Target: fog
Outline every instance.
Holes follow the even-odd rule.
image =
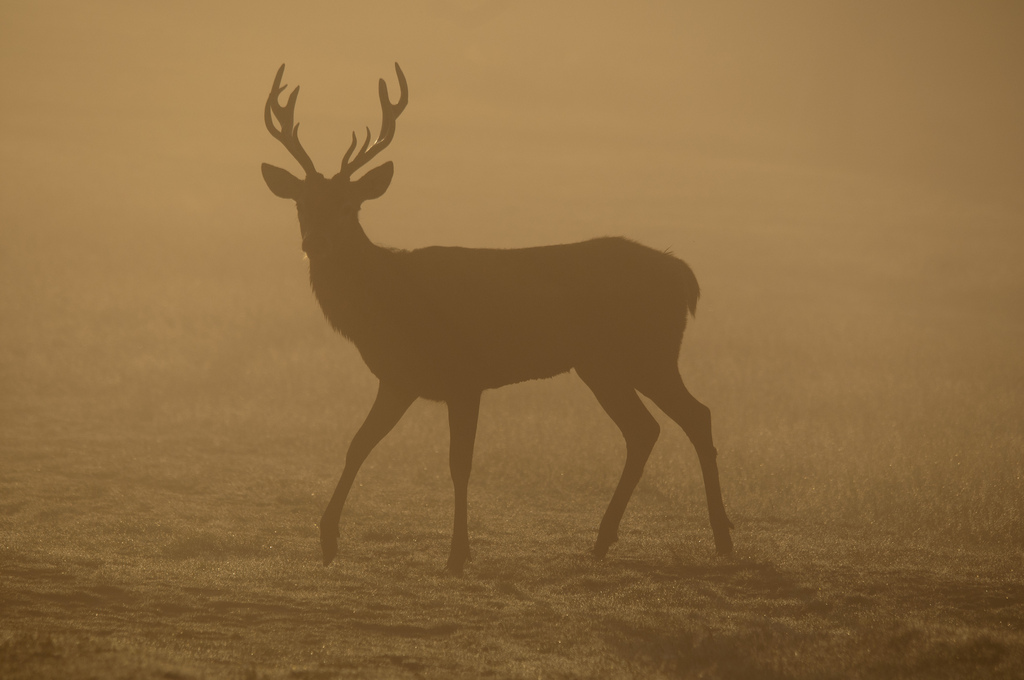
[[[367,223],[388,228],[382,237],[404,247],[436,242],[514,244],[557,241],[586,232],[565,224],[589,210],[623,210],[641,221],[654,199],[680,216],[693,207],[689,174],[716,163],[856,174],[976,200],[1017,205],[1024,149],[1024,88],[1019,77],[1021,10],[1011,3],[857,3],[823,6],[819,3],[649,3],[633,9],[587,4],[448,2],[425,7],[418,4],[302,3],[292,6],[178,4],[162,8],[100,3],[8,3],[3,10],[3,219],[6,231],[57,228],[99,234],[128,227],[137,238],[168,230],[189,239],[226,232],[256,240],[283,215],[259,181],[258,163],[285,158],[262,126],[262,106],[277,64],[288,63],[286,83],[304,85],[298,113],[309,153],[324,167],[337,163],[352,131],[379,124],[374,81],[402,63],[411,83],[412,103],[390,155],[398,166],[397,183]],[[742,196],[749,189],[731,177],[720,191]],[[816,201],[811,191],[790,202]]]
[[[140,3],[5,2],[0,11],[0,487],[0,574],[11,578],[10,623],[0,625],[0,672],[65,676],[70,658],[99,675],[171,672],[229,676],[252,658],[252,677],[278,677],[293,669],[435,676],[652,676],[706,672],[727,677],[926,674],[946,648],[973,671],[1024,667],[1020,546],[1024,538],[1022,430],[1024,310],[1024,6],[1013,2],[452,2]],[[408,250],[431,245],[514,248],[621,235],[686,260],[703,292],[683,342],[681,375],[714,415],[726,509],[737,526],[735,560],[713,562],[701,476],[689,440],[659,413],[663,435],[624,520],[622,539],[599,567],[581,565],[623,463],[621,435],[573,374],[485,393],[470,492],[470,533],[476,555],[463,582],[437,578],[450,533],[447,423],[441,406],[420,402],[368,460],[341,522],[341,558],[322,571],[315,525],[341,470],[344,450],[372,403],[377,382],[351,344],[330,330],[309,290],[294,204],[270,194],[260,163],[302,171],[264,126],[264,106],[279,65],[297,97],[303,145],[324,175],[335,173],[353,132],[379,131],[378,78],[397,96],[396,61],[409,81],[410,99],[391,145],[374,163],[394,161],[396,174],[385,196],[364,205],[360,222],[373,242]],[[914,640],[883,662],[871,657],[878,620],[885,640]],[[841,665],[786,666],[791,649]],[[1002,598],[982,615],[970,613],[967,593]],[[258,630],[243,606],[265,606],[277,619]],[[609,598],[624,583],[642,584],[618,605]]]

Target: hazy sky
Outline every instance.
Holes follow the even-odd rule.
[[[456,217],[459,195],[507,201],[528,199],[580,159],[603,172],[585,181],[644,181],[644,175],[707,158],[814,167],[907,179],[989,201],[1012,202],[1024,176],[1024,40],[1024,5],[1017,2],[670,2],[624,3],[475,2],[469,0],[431,3],[137,3],[5,2],[0,10],[0,56],[5,78],[0,109],[3,221],[22,225],[46,215],[56,225],[85,214],[114,223],[161,214],[180,222],[234,221],[270,200],[257,172],[263,160],[298,170],[263,128],[262,106],[278,64],[287,61],[286,84],[303,84],[298,110],[305,145],[323,172],[333,172],[352,130],[380,124],[375,80],[384,75],[394,85],[393,61],[402,63],[413,95],[389,154],[398,164],[397,180],[416,178],[420,210],[433,195],[439,215]]]

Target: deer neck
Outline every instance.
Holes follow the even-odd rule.
[[[371,242],[356,218],[345,224],[336,234],[329,246],[320,251],[308,254],[311,287],[326,318],[335,329],[350,339],[356,334],[365,310],[372,306],[372,298],[376,279],[389,251]]]

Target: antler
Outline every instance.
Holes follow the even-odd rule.
[[[278,71],[265,108],[265,121],[268,131],[281,142],[284,146],[299,163],[308,176],[317,174],[314,164],[302,146],[298,138],[298,124],[293,124],[295,108],[299,87],[295,88],[289,97],[287,102],[283,107],[279,101],[279,95],[288,87],[281,84],[285,66],[283,63]],[[277,130],[273,121],[274,116],[281,125],[281,131]]]
[[[370,146],[371,133],[367,126],[366,139],[350,163],[350,158],[357,144],[357,137],[354,131],[351,143],[343,158],[340,173],[349,177],[389,145],[394,137],[396,119],[404,110],[408,102],[408,90],[406,80],[402,71],[396,61],[395,67],[400,89],[399,101],[393,105],[390,101],[387,86],[383,77],[379,82],[379,95],[382,111],[382,118],[381,129],[376,141]]]

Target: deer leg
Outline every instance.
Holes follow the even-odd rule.
[[[717,451],[713,443],[710,410],[690,394],[674,366],[670,373],[641,387],[640,391],[646,395],[673,420],[682,428],[695,447],[701,466],[708,506],[710,523],[713,531],[717,552],[722,555],[731,554],[733,547],[730,531],[733,527],[725,512],[721,491],[717,461]]]
[[[392,430],[416,398],[404,391],[382,381],[379,386],[377,395],[369,413],[352,440],[347,452],[345,464],[341,478],[323,514],[320,524],[320,536],[324,565],[328,566],[337,554],[340,516],[358,470],[374,447]]]
[[[448,571],[457,574],[461,574],[465,563],[470,559],[468,528],[468,485],[471,469],[474,444],[479,414],[480,394],[476,393],[472,395],[448,401],[450,436],[450,470],[454,488],[455,505],[453,534],[450,555],[446,567]]]
[[[593,553],[597,558],[603,558],[611,544],[617,540],[619,525],[630,498],[643,473],[644,467],[660,432],[658,423],[646,408],[632,387],[624,382],[577,370],[579,375],[593,392],[601,405],[619,428],[626,442],[626,461],[618,484],[601,522]]]

